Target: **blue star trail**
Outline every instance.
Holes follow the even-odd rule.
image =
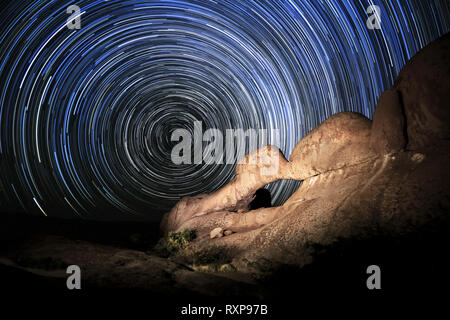
[[[25,211],[48,216],[110,219],[123,218],[157,219],[183,196],[211,192],[226,184],[233,177],[234,165],[172,164],[170,154],[174,143],[169,138],[176,128],[193,129],[193,121],[202,121],[203,129],[216,128],[224,132],[229,128],[279,129],[281,136],[279,146],[287,158],[301,138],[329,116],[344,111],[359,112],[371,118],[378,98],[385,89],[391,88],[400,70],[415,53],[432,41],[450,30],[449,1],[332,1],[328,0],[254,1],[173,1],[12,1],[1,10],[0,86],[1,100],[0,113],[1,205],[2,211]],[[280,181],[269,186],[276,205],[284,202],[298,186],[298,182]],[[370,5],[380,6],[381,29],[370,29],[365,25],[369,15],[365,9]],[[67,6],[79,5],[81,26],[79,30],[67,29]]]

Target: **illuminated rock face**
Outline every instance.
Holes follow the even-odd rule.
[[[162,221],[161,227],[164,232],[172,231],[182,229],[184,223],[190,219],[208,214],[214,212],[225,210],[232,211],[246,211],[254,193],[260,188],[269,183],[282,179],[289,179],[293,177],[287,161],[278,149],[272,146],[266,146],[255,151],[245,156],[238,164],[235,171],[235,177],[229,184],[213,193],[205,195],[204,194],[194,197],[186,197],[180,200],[169,213],[165,214]]]
[[[338,114],[328,119],[302,139],[294,149],[289,163],[277,148],[273,146],[267,146],[259,149],[245,156],[238,164],[235,171],[235,178],[226,186],[211,194],[183,198],[163,219],[162,228],[164,232],[179,230],[185,228],[184,223],[190,219],[220,211],[246,211],[256,191],[267,184],[282,179],[294,179],[300,181],[315,175],[363,161],[374,156],[369,147],[370,129],[371,121],[361,115],[351,112]]]
[[[358,237],[371,235],[377,230],[394,234],[412,232],[422,225],[431,223],[445,216],[450,209],[450,170],[448,163],[450,152],[450,113],[448,105],[450,90],[449,83],[446,78],[450,72],[450,36],[446,35],[422,50],[401,71],[394,88],[383,93],[376,107],[373,121],[354,113],[340,113],[329,118],[303,138],[295,147],[288,162],[278,150],[270,146],[260,149],[266,160],[279,162],[275,173],[261,175],[262,164],[239,164],[236,169],[236,177],[226,186],[212,194],[182,199],[164,218],[161,227],[164,232],[188,228],[195,229],[200,236],[197,244],[202,246],[223,245],[235,250],[233,264],[241,270],[251,269],[261,259],[269,260],[273,263],[304,265],[312,260],[308,246],[311,242],[327,246],[340,238]],[[268,183],[280,179],[292,179],[303,181],[302,185],[282,206],[252,210],[246,210],[254,192]],[[231,235],[210,239],[209,234],[215,227],[233,231]],[[246,156],[247,160],[256,156],[255,152]],[[270,150],[277,150],[268,156]]]

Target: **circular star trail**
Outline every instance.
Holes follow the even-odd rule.
[[[378,98],[384,90],[390,88],[403,65],[420,49],[450,29],[450,13],[447,1],[318,1],[314,0],[270,1],[174,1],[13,1],[1,10],[0,84],[1,102],[0,116],[1,204],[3,210],[22,210],[46,215],[91,218],[157,218],[183,196],[211,192],[226,184],[233,176],[235,165],[173,164],[170,157],[174,143],[170,138],[173,131],[181,127],[193,133],[194,121],[202,121],[203,129],[216,128],[225,133],[226,129],[280,129],[280,139],[278,145],[287,157],[301,138],[329,116],[342,111],[355,111],[371,117]],[[283,203],[298,186],[298,182],[280,181],[269,186],[276,204]],[[381,30],[367,28],[367,7],[373,4],[380,6]],[[69,29],[66,25],[69,15],[65,10],[72,4],[79,6],[80,29]],[[267,142],[274,142],[270,135]]]

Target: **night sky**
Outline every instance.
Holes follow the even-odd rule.
[[[391,88],[401,68],[415,53],[433,40],[450,31],[450,6],[448,0],[362,1],[299,0],[283,1],[176,1],[79,1],[12,1],[1,10],[0,87],[1,100],[0,113],[0,203],[2,211],[24,211],[51,217],[80,217],[90,219],[157,219],[183,196],[211,192],[226,184],[233,177],[235,165],[173,164],[170,157],[174,142],[170,141],[171,133],[178,128],[193,130],[193,121],[202,121],[203,129],[216,128],[222,131],[232,128],[279,129],[281,134],[280,148],[287,158],[303,136],[333,114],[344,111],[360,112],[371,119],[378,98],[384,90]],[[298,186],[298,182],[280,181],[269,186],[275,204],[283,203]],[[368,29],[366,8],[373,3],[381,7],[381,29]],[[81,29],[67,29],[67,7],[73,3],[81,8]]]

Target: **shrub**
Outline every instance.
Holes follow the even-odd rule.
[[[185,249],[189,244],[191,242],[196,238],[196,234],[195,230],[187,229],[180,232],[169,232],[168,237],[160,239],[154,248],[155,251],[160,255],[167,257],[174,255],[178,252]]]
[[[187,245],[191,242],[196,238],[196,234],[195,230],[186,229],[180,232],[171,232],[169,233],[167,241],[167,245],[169,252],[176,252],[180,250],[185,249]]]
[[[200,248],[191,242],[196,238],[196,234],[195,230],[186,229],[180,232],[170,232],[167,238],[161,238],[153,250],[159,255],[168,258],[178,263],[189,266],[198,271],[213,272],[228,272],[236,269],[230,264],[231,260],[226,247],[219,246],[215,246]]]

